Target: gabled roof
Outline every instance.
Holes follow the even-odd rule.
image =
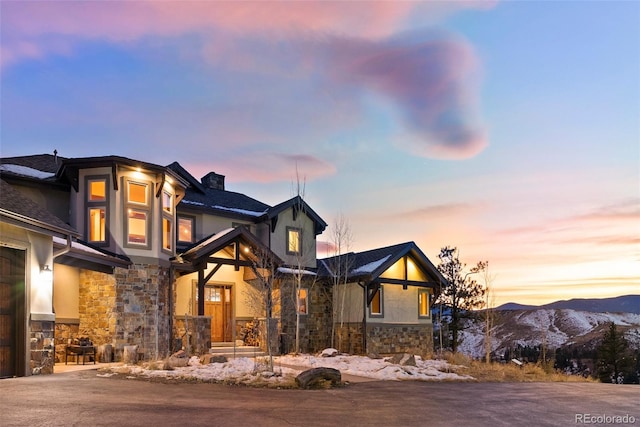
[[[185,169],[177,162],[174,162],[167,166],[167,168],[184,178],[187,183],[196,190],[202,193],[205,191],[205,187],[190,173]]]
[[[78,232],[59,218],[24,195],[3,180],[0,180],[0,216],[4,221],[39,231],[51,235],[66,235],[80,236]]]
[[[251,259],[253,254],[258,253],[269,258],[274,264],[279,265],[283,264],[282,260],[243,226],[225,229],[204,239],[188,248],[173,259],[176,263],[188,262],[193,264],[206,259],[211,255],[235,243],[241,244],[250,249],[250,252],[238,252],[238,257],[242,256],[244,260]]]
[[[375,280],[398,260],[406,255],[411,255],[413,259],[432,280],[440,284],[446,283],[446,280],[426,256],[414,242],[408,242],[390,246],[357,253],[352,252],[335,257],[331,257],[319,260],[319,267],[318,276],[331,277],[335,274],[333,271],[337,265],[345,266],[349,269],[348,276],[349,281],[371,281]]]
[[[327,228],[327,223],[305,202],[303,198],[299,196],[295,196],[295,197],[272,207],[266,212],[266,217],[270,220],[276,220],[279,214],[290,208],[294,208],[294,215],[296,215],[299,209],[312,219],[315,225],[315,231],[316,235],[320,234]]]

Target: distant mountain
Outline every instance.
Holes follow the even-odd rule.
[[[524,310],[547,309],[567,309],[579,311],[601,313],[631,313],[640,314],[640,295],[628,295],[616,297],[599,299],[585,299],[579,298],[568,300],[563,300],[554,302],[540,306],[524,305],[510,302],[497,307],[496,310]]]
[[[615,313],[582,311],[567,309],[538,308],[525,310],[504,310],[495,312],[494,326],[492,334],[492,351],[498,356],[504,354],[507,349],[513,349],[516,345],[534,347],[544,343],[550,350],[568,346],[579,346],[593,349],[601,339],[610,322],[614,322],[622,333],[628,338],[631,348],[640,348],[640,313],[622,312]],[[481,357],[484,353],[484,324],[481,318],[465,320],[465,329],[461,332],[462,341],[458,348],[461,352],[477,358]]]

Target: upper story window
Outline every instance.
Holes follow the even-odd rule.
[[[108,189],[107,185],[109,176],[92,176],[86,177],[86,216],[86,238],[89,242],[100,245],[107,245],[107,232],[109,223],[108,219]]]
[[[287,243],[286,241],[287,249],[287,254],[296,255],[302,255],[302,230],[298,228],[290,227],[286,227],[287,239]]]
[[[173,229],[174,225],[173,208],[173,195],[169,192],[163,189],[162,194],[162,249],[165,251],[172,252],[173,248],[174,231]]]
[[[129,180],[125,177],[125,219],[125,243],[129,246],[150,248],[151,236],[150,227],[151,221],[150,198],[150,183]]]
[[[173,212],[173,196],[172,194],[168,192],[163,190],[162,197],[162,209],[164,213],[167,213],[172,214]]]
[[[183,243],[195,243],[195,219],[194,217],[178,215],[178,233],[177,238],[178,242]]]
[[[429,318],[431,313],[430,310],[430,294],[429,290],[425,289],[420,289],[418,292],[418,318]]]

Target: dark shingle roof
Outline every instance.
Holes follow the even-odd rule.
[[[55,174],[62,163],[66,158],[61,157],[48,154],[39,154],[41,155],[36,155],[0,158],[0,164],[12,164],[27,167],[41,171]]]
[[[315,223],[315,231],[317,235],[321,234],[326,228],[328,224],[299,196],[295,197],[270,208],[267,213],[269,219],[276,217],[281,213],[286,210],[293,207],[297,207],[307,214]]]
[[[63,234],[71,234],[75,236],[79,236],[79,233],[59,218],[24,195],[3,180],[0,180],[0,211],[3,217],[7,217],[22,222],[31,224],[41,228]]]
[[[188,188],[184,197],[178,205],[186,209],[204,210],[225,216],[240,217],[249,217],[255,219],[263,215],[269,209],[269,205],[263,203],[243,194],[224,190],[219,190],[207,188],[203,188],[203,192]]]
[[[333,275],[332,271],[339,265],[348,267],[349,273],[348,277],[352,280],[360,278],[367,278],[374,279],[390,267],[400,258],[410,253],[412,254],[414,259],[418,262],[427,273],[442,283],[444,283],[444,279],[437,270],[437,269],[414,242],[407,242],[390,246],[357,253],[352,252],[335,257],[331,257],[319,260],[318,265],[318,275],[324,277],[330,277]]]

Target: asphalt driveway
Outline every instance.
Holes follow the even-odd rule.
[[[0,426],[114,426],[205,426],[358,426],[371,425],[398,426],[557,426],[580,425],[588,421],[588,425],[613,425],[612,421],[635,420],[635,425],[640,425],[640,386],[587,383],[442,383],[378,381],[354,384],[331,390],[276,390],[197,383],[166,384],[135,379],[98,377],[96,371],[81,371],[52,375],[0,380]]]

